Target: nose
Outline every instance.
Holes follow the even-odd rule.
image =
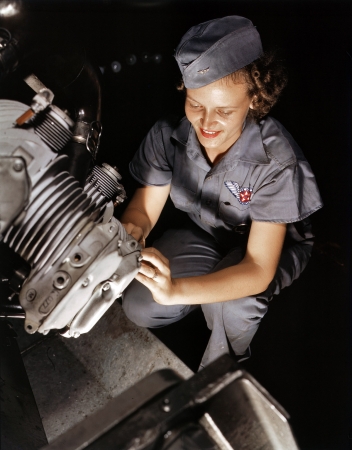
[[[211,111],[207,110],[205,110],[204,109],[203,114],[200,120],[201,126],[205,129],[211,129],[212,125],[214,125],[215,121],[215,113]]]

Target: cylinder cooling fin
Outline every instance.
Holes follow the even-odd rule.
[[[27,112],[29,107],[18,102],[0,100],[0,159],[2,163],[11,159],[15,172],[19,173],[20,162],[28,178],[28,192],[24,199],[19,198],[22,212],[19,220],[11,220],[2,236],[2,245],[6,246],[28,264],[29,269],[18,284],[19,300],[25,312],[25,328],[28,333],[40,332],[45,334],[52,329],[67,329],[65,336],[76,337],[83,332],[88,332],[106,310],[134,278],[140,265],[140,245],[126,231],[120,222],[113,217],[113,204],[121,203],[126,197],[125,190],[120,183],[121,177],[116,168],[106,164],[94,166],[83,187],[70,172],[71,158],[65,154],[57,154],[72,138],[72,120],[52,104],[20,126],[16,125],[16,119]],[[4,201],[17,196],[18,185],[7,191]]]
[[[72,136],[72,131],[68,127],[66,121],[60,120],[60,116],[51,109],[48,109],[36,115],[32,120],[32,124],[35,131],[41,138],[53,151],[57,152],[61,150],[70,140]]]
[[[119,182],[122,178],[117,169],[113,167],[106,163],[102,163],[102,167],[98,166],[95,166],[87,180],[85,188],[85,192],[95,198],[98,193],[106,199],[106,201],[114,201],[118,204],[123,202],[126,197],[125,191],[123,187]]]
[[[75,232],[93,218],[94,213],[98,208],[79,186],[77,181],[64,170],[68,162],[68,156],[62,155],[54,160],[34,183],[26,216],[20,225],[12,227],[5,236],[4,241],[29,263],[36,271],[41,269],[47,262],[52,263],[62,252],[73,238]]]

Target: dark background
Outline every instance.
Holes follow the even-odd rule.
[[[351,57],[351,2],[296,1],[288,0],[273,2],[264,0],[192,1],[171,0],[157,1],[96,1],[36,2],[24,1],[28,11],[27,29],[29,41],[35,51],[52,46],[65,54],[77,55],[84,47],[90,61],[97,67],[101,76],[103,133],[99,161],[118,166],[128,197],[132,196],[135,185],[128,172],[128,163],[146,133],[157,119],[168,113],[182,113],[183,97],[174,89],[180,77],[173,53],[181,37],[192,25],[218,17],[235,14],[247,17],[258,27],[265,49],[277,48],[288,70],[289,84],[272,114],[289,130],[303,150],[315,173],[325,206],[313,216],[316,236],[316,244],[311,261],[299,280],[273,300],[252,345],[252,357],[242,365],[290,412],[292,426],[300,448],[308,450],[331,450],[348,449],[352,441],[350,429],[350,372],[351,326],[349,264],[350,191]],[[200,312],[195,312],[179,323],[154,332],[184,361],[196,372],[209,334]],[[174,213],[169,203],[148,243],[166,227],[182,222],[182,216]],[[28,93],[6,85],[6,96],[26,103]],[[121,71],[115,74],[110,67],[113,60],[121,63]],[[136,56],[135,64],[127,64],[131,54]],[[56,91],[58,105],[66,100]],[[148,53],[151,58],[148,62],[143,61],[142,53]],[[162,55],[158,63],[153,58],[155,54]]]

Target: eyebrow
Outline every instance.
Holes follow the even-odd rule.
[[[238,106],[217,106],[217,108],[226,109],[238,109]],[[202,104],[201,103],[193,98],[189,95],[187,93],[186,98],[191,100],[195,102],[196,103]]]

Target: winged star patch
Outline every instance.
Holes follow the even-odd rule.
[[[240,204],[245,205],[249,204],[251,200],[253,191],[253,189],[249,187],[242,187],[236,182],[230,181],[232,180],[228,180],[224,182],[225,186],[229,189],[232,194],[236,197]]]

